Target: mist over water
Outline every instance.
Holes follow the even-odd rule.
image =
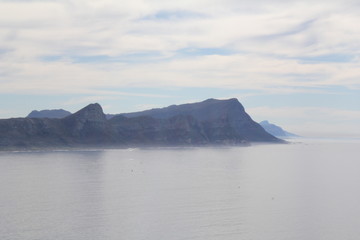
[[[359,140],[346,141],[302,140],[302,143],[267,145],[256,145],[249,147],[209,148],[176,148],[41,152],[0,153],[0,239],[85,239],[121,239],[142,240],[229,239],[319,240],[358,239],[360,219],[360,184]]]

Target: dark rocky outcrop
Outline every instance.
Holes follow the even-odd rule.
[[[283,141],[269,134],[245,112],[243,107],[236,99],[222,100],[211,99],[198,103],[186,104],[141,112],[116,115],[108,120],[99,104],[91,104],[77,112],[61,119],[39,118],[21,118],[0,120],[0,149],[56,148],[73,147],[114,147],[137,146],[164,146],[224,144],[242,144],[250,142],[268,142],[279,143]]]
[[[29,114],[28,114],[27,118],[63,118],[68,116],[72,113],[62,109],[55,109],[53,110],[42,110],[40,111],[34,110]]]

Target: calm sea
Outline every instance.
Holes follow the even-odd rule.
[[[259,240],[358,240],[360,235],[360,140],[306,140],[302,139],[297,143],[282,145],[259,145],[248,147],[210,148],[171,148],[81,151],[25,152],[0,153],[0,240],[88,240],[92,239],[129,240],[228,240],[232,239]]]

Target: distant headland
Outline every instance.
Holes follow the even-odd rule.
[[[284,143],[284,141],[268,133],[245,112],[244,108],[238,100],[233,98],[225,100],[209,99],[201,102],[178,105],[138,112],[113,115],[105,115],[99,103],[91,104],[73,114],[63,110],[48,110],[48,112],[34,112],[25,118],[0,119],[0,150],[59,148],[116,147],[171,146],[195,146],[218,145],[242,145],[254,142],[277,143]]]
[[[264,120],[259,123],[264,129],[266,131],[274,136],[282,138],[286,138],[301,137],[293,133],[288,132],[281,128],[281,127],[269,122],[270,121]]]

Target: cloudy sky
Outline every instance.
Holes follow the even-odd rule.
[[[360,136],[360,1],[337,0],[298,1],[270,0],[185,0],[179,1],[143,0],[0,0],[0,118],[23,117],[33,110],[62,108],[74,112],[90,103],[99,102],[107,113],[118,113],[204,100],[208,98],[238,98],[255,121],[268,120],[298,134],[308,136]]]

